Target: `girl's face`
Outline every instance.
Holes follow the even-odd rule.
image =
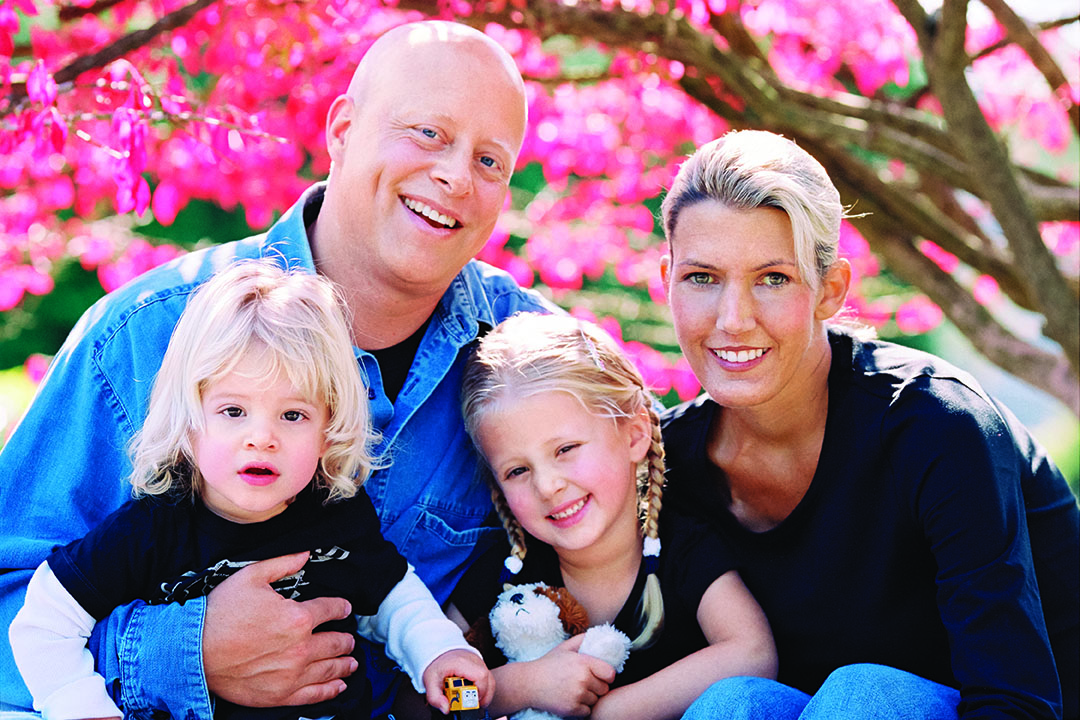
[[[477,428],[477,441],[515,517],[532,536],[553,546],[563,560],[576,555],[583,558],[609,547],[622,553],[634,545],[638,530],[635,472],[637,464],[646,456],[650,443],[649,421],[644,415],[617,421],[590,413],[574,396],[564,392],[547,392],[526,397],[504,399],[489,411]]]
[[[678,342],[690,366],[710,396],[720,404],[729,407],[755,407],[782,396],[800,398],[799,391],[808,389],[813,368],[829,359],[824,322],[841,308],[850,276],[846,261],[838,261],[815,290],[811,278],[801,277],[796,261],[792,228],[787,214],[775,208],[733,209],[714,201],[703,201],[682,210],[671,240],[671,255],[663,259],[661,270]]]
[[[195,462],[204,480],[200,493],[204,503],[217,515],[237,523],[260,522],[280,514],[313,479],[320,459],[326,448],[325,432],[329,413],[325,404],[307,399],[282,375],[266,376],[265,363],[256,358],[247,357],[230,373],[208,386],[202,394],[203,431],[193,434]]]

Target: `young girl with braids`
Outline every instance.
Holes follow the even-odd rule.
[[[568,640],[538,660],[497,667],[492,716],[531,707],[564,716],[655,720],[679,717],[701,691],[720,678],[737,675],[775,676],[776,654],[766,618],[736,573],[734,560],[718,538],[702,524],[661,509],[664,466],[658,416],[639,372],[605,333],[595,326],[566,316],[523,314],[509,318],[485,336],[466,367],[461,394],[466,428],[487,464],[494,502],[509,537],[510,557],[505,546],[494,548],[476,562],[455,591],[451,616],[470,624],[488,613],[504,583],[542,582],[567,588],[586,609],[591,626],[610,621],[632,639],[630,658],[619,676],[606,662],[576,653],[582,636]]]

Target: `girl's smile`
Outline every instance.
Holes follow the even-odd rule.
[[[577,522],[588,501],[586,497],[568,504],[565,508],[552,512],[548,517],[556,523],[560,523],[568,521],[564,524],[569,525]]]

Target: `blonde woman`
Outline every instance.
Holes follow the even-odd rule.
[[[382,537],[374,508],[361,486],[375,464],[369,452],[372,440],[366,392],[357,370],[345,320],[331,283],[315,274],[286,272],[267,262],[238,262],[214,276],[194,294],[177,325],[156,378],[144,427],[133,439],[133,483],[136,499],[114,512],[86,536],[55,551],[37,570],[9,633],[16,662],[34,698],[34,708],[51,720],[74,718],[118,718],[144,706],[131,687],[108,692],[85,645],[94,624],[119,606],[138,598],[154,604],[180,602],[206,594],[232,574],[257,561],[296,553],[297,571],[272,585],[283,598],[302,600],[329,596],[346,598],[359,618],[342,620],[331,629],[356,633],[383,643],[433,705],[448,710],[441,683],[448,674],[472,678],[487,700],[492,692],[489,672],[393,545]],[[284,719],[370,716],[371,693],[360,658],[345,690],[333,700],[310,706],[257,710],[217,701],[214,718]]]
[[[837,254],[842,209],[839,194],[821,164],[794,143],[773,133],[741,130],[702,146],[681,168],[661,208],[670,251],[661,266],[678,342],[707,394],[666,413],[663,432],[669,460],[667,501],[711,524],[740,556],[742,577],[769,617],[780,659],[779,682],[745,678],[718,682],[688,713],[687,719],[861,719],[1054,718],[1078,715],[1078,507],[1062,476],[1011,413],[988,396],[969,374],[931,355],[873,338],[838,321],[851,278],[848,262]]]

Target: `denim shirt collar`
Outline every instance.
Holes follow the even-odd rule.
[[[311,212],[316,212],[321,205],[325,190],[326,182],[319,182],[307,188],[300,197],[267,232],[261,251],[261,257],[275,259],[285,269],[295,269],[302,268],[314,273],[315,267],[305,219],[311,205]]]

